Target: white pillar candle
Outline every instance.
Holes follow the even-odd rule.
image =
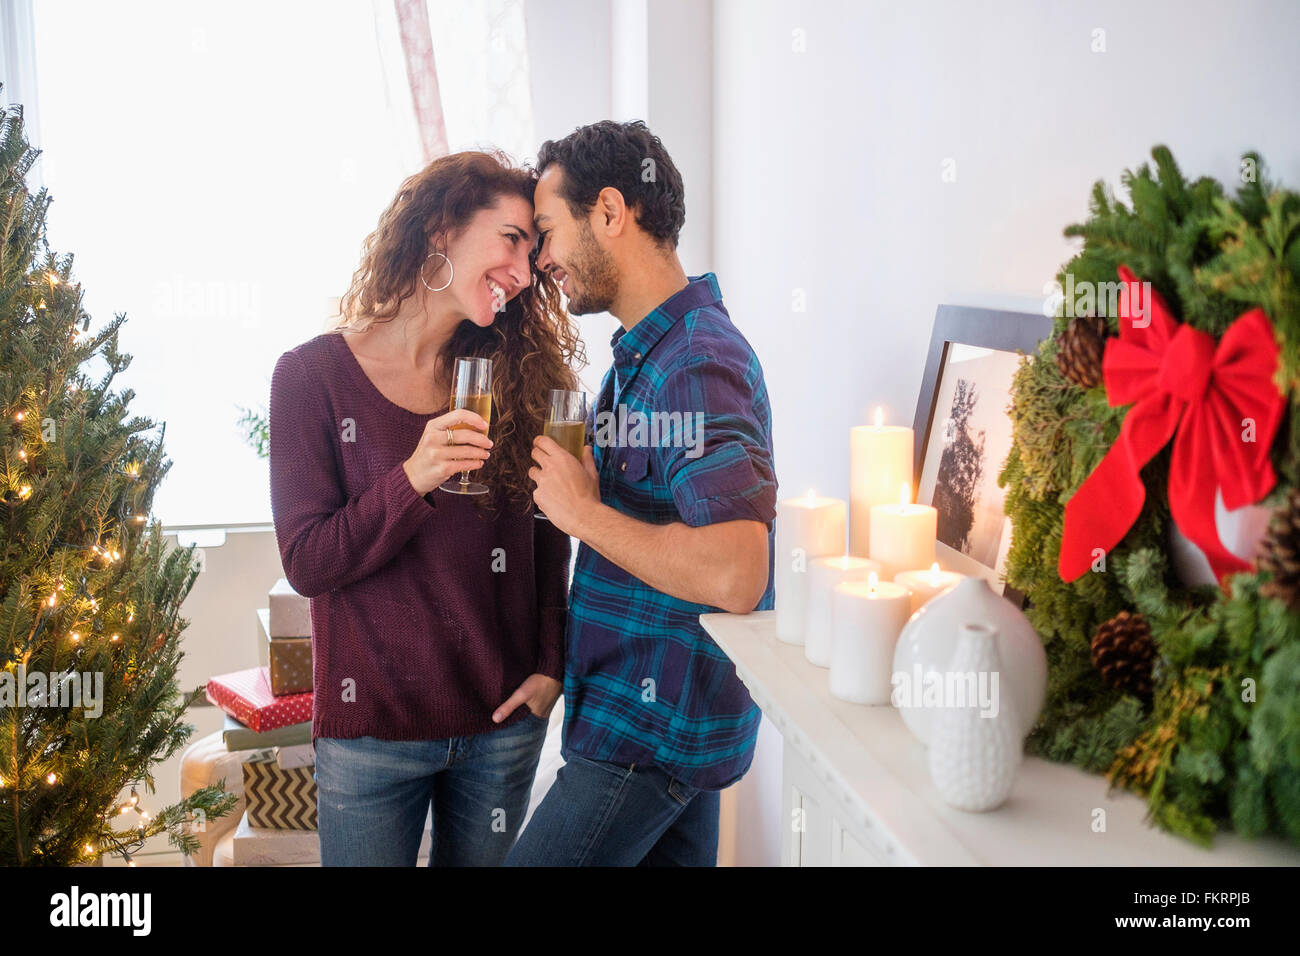
[[[910,503],[910,484],[904,483],[899,491],[899,504],[874,505],[871,509],[870,546],[870,557],[884,567],[884,577],[891,577],[904,570],[927,567],[936,560],[937,512],[933,507]]]
[[[904,586],[911,592],[911,609],[913,613],[931,599],[959,582],[965,576],[957,573],[941,570],[935,561],[928,570],[911,570],[898,573],[893,578],[894,582]]]
[[[791,644],[803,644],[808,590],[807,564],[816,557],[842,555],[845,548],[847,505],[843,499],[818,497],[811,491],[806,496],[778,501],[775,538],[774,577],[777,638]]]
[[[850,495],[851,505],[849,554],[868,558],[870,545],[869,532],[871,509],[875,505],[895,502],[900,483],[911,480],[914,464],[914,429],[901,426],[883,426],[881,412],[877,408],[875,424],[851,427]]]
[[[809,564],[806,626],[804,632],[805,656],[810,662],[822,667],[829,667],[831,659],[832,609],[832,593],[836,585],[846,581],[867,582],[870,572],[880,573],[880,565],[868,559],[850,556],[813,559]]]
[[[879,581],[873,573],[867,582],[852,581],[839,584],[833,591],[833,628],[829,688],[834,697],[855,703],[870,704],[889,704],[892,690],[892,671],[897,640],[910,614],[909,592],[900,584]]]

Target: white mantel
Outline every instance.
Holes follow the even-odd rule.
[[[1144,823],[1146,803],[1134,794],[1118,790],[1108,794],[1105,778],[1067,765],[1026,757],[1008,802],[994,812],[968,813],[949,808],[940,798],[930,778],[925,748],[911,735],[894,707],[854,705],[830,696],[827,670],[808,663],[802,649],[776,640],[774,611],[746,615],[708,614],[700,618],[706,630],[732,661],[755,701],[784,737],[782,861],[784,865],[1298,865],[1300,851],[1272,837],[1251,842],[1230,834],[1218,835],[1210,851]],[[1105,832],[1093,830],[1100,810],[1104,810]]]

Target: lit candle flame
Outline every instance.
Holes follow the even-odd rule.
[[[808,503],[810,507],[815,503],[816,497],[814,489],[810,488],[807,495]]]
[[[876,593],[879,581],[878,573],[874,571],[869,573],[868,578],[869,592],[873,597]]]
[[[900,486],[900,505],[905,506],[910,503],[911,493],[910,482],[905,481]]]
[[[930,566],[930,582],[931,586],[937,588],[940,584],[940,567],[937,561]]]
[[[878,406],[875,411],[875,427],[880,428],[883,424],[883,412],[882,408]]]

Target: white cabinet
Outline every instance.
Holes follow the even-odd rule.
[[[781,862],[792,866],[945,865],[1298,865],[1300,851],[1274,838],[1247,841],[1230,834],[1219,835],[1210,851],[1147,825],[1145,803],[1133,793],[1109,791],[1105,778],[1069,766],[1026,757],[1008,801],[996,811],[969,814],[944,805],[930,779],[926,752],[892,707],[849,704],[831,696],[828,687],[828,671],[808,663],[801,648],[777,641],[773,611],[745,615],[710,614],[700,617],[704,628],[731,659],[755,701],[784,737]]]
[[[875,866],[892,865],[896,853],[880,838],[873,835],[871,819],[857,808],[849,792],[828,770],[820,776],[810,761],[787,741],[784,751],[783,788],[783,818],[787,824],[782,843],[782,863],[791,866]]]

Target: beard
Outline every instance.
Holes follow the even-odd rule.
[[[582,315],[609,311],[618,293],[618,272],[612,256],[598,244],[589,224],[584,222],[578,236],[577,247],[566,270],[575,285],[574,295],[568,300],[568,311],[573,315]]]

